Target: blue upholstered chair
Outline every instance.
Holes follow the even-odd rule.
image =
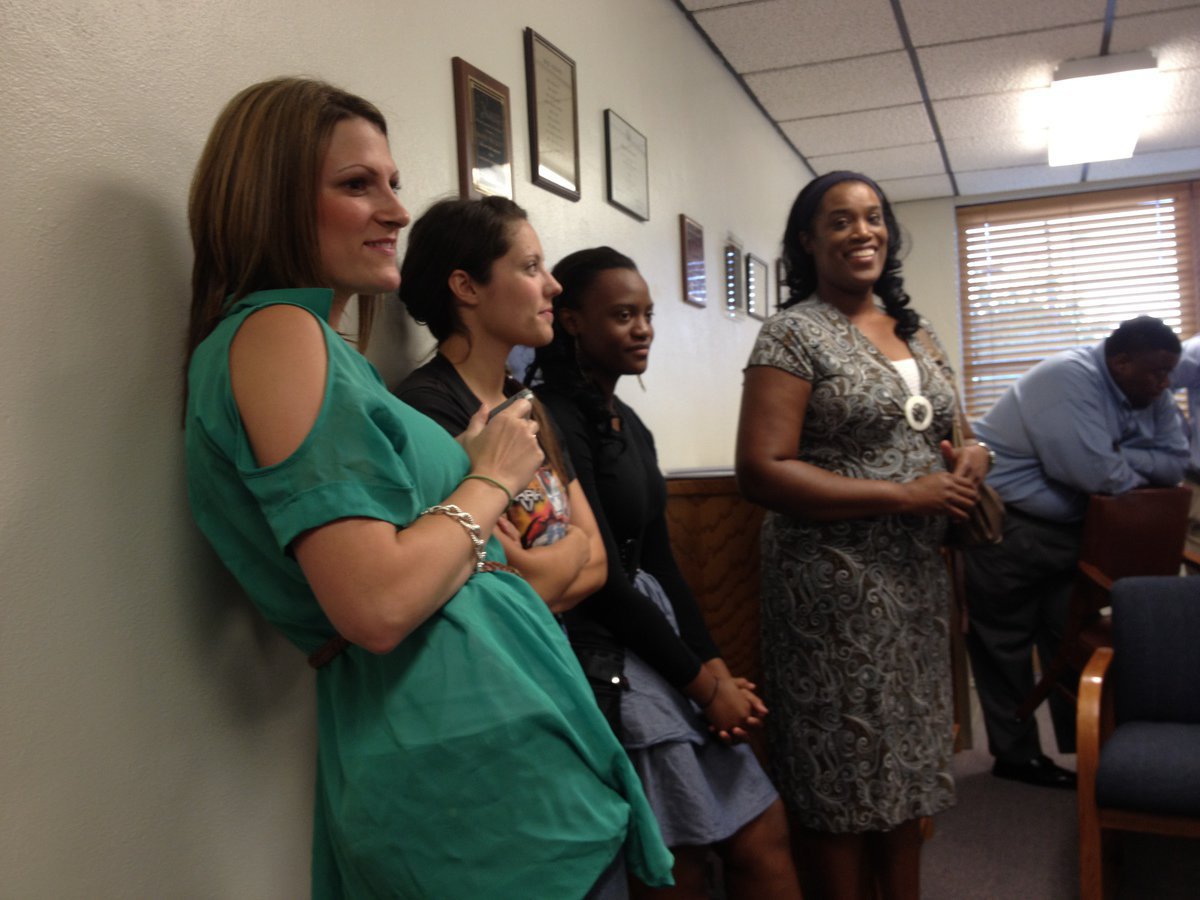
[[[1112,893],[1110,850],[1115,830],[1135,831],[1200,838],[1200,577],[1132,577],[1117,581],[1112,590],[1113,647],[1098,649],[1081,677],[1077,717],[1077,749],[1081,900],[1098,900]]]

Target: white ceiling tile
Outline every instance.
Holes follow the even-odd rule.
[[[1152,89],[1145,92],[1143,96],[1142,108],[1145,116],[1157,116],[1183,112],[1200,108],[1200,68],[1193,69],[1159,70],[1156,74],[1156,83]]]
[[[1099,48],[1101,33],[1100,26],[1084,26],[926,48],[918,50],[918,57],[930,96],[934,99],[1001,93],[1049,86],[1057,65],[1064,60],[1095,55]]]
[[[1126,15],[1130,12],[1124,2],[1118,5],[1119,15],[1114,22],[1110,50],[1114,54],[1149,49],[1156,57],[1160,70],[1200,67],[1200,8],[1194,5],[1189,9],[1173,10],[1144,15]]]
[[[763,2],[722,8],[696,14],[696,20],[718,45],[736,71],[746,73],[862,56],[904,49],[899,31],[887,0],[838,0],[837,16],[815,14],[810,4],[784,0],[767,0]],[[855,27],[845,27],[852,21]]]
[[[952,139],[944,142],[951,166],[956,175],[961,171],[1001,169],[1006,167],[1047,164],[1047,133],[1045,129],[1026,131],[1015,131]]]
[[[1195,68],[1160,72],[1160,76],[1168,83],[1161,111],[1165,114],[1200,109],[1200,67]]]
[[[921,102],[920,92],[907,53],[897,52],[870,57],[804,66],[791,69],[747,75],[745,81],[771,115],[778,120],[814,117]]]
[[[934,134],[923,104],[919,103],[845,114],[781,122],[781,127],[796,146],[807,156],[818,156],[849,151],[933,142]]]
[[[1144,13],[1152,13],[1172,9],[1193,7],[1197,6],[1196,0],[1121,0],[1116,11],[1122,16]]]
[[[933,100],[932,106],[941,133],[944,139],[978,136],[985,133],[1024,131],[1048,127],[1048,87],[1002,94]]]
[[[910,61],[899,45],[892,2],[898,3],[916,45],[920,67],[932,101],[932,111],[961,191],[971,194],[1038,190],[1079,181],[1081,167],[1051,168],[1046,164],[1047,90],[1056,67],[1064,61],[1098,55],[1102,40],[1105,0],[844,0],[832,4],[811,0],[680,0],[743,78],[785,134],[819,171],[848,166],[884,180],[898,199],[945,195],[951,192]],[[1154,172],[1178,174],[1181,155],[1200,149],[1200,0],[1119,0],[1110,49],[1113,54],[1149,48],[1157,57],[1166,87],[1159,102],[1145,104],[1149,117],[1133,161],[1093,164],[1088,181]]]
[[[1200,148],[1194,148],[1156,153],[1144,153],[1136,152],[1132,158],[1124,160],[1115,160],[1089,164],[1088,182],[1125,178],[1166,175],[1189,175],[1200,171]]]
[[[1028,32],[1084,23],[1102,23],[1105,9],[1103,0],[1007,0],[1003,2],[966,2],[962,0],[903,0],[902,9],[914,44],[919,46],[1020,32]]]
[[[967,197],[974,195],[1078,184],[1082,174],[1082,166],[1051,167],[1046,165],[998,169],[985,171],[955,173],[960,195]]]
[[[891,202],[952,196],[954,192],[949,177],[943,174],[908,178],[884,180],[878,182]]]
[[[863,173],[877,180],[894,179],[916,176],[941,174],[946,171],[936,142],[909,146],[835,154],[808,158],[811,165],[817,173],[846,169]]]
[[[1145,152],[1150,153],[1200,146],[1200,108],[1188,111],[1149,118],[1144,123],[1135,151],[1138,154]]]

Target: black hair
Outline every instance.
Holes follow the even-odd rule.
[[[490,280],[492,263],[509,252],[512,225],[528,218],[525,210],[511,200],[501,197],[485,197],[477,200],[447,199],[434,203],[411,227],[405,256],[401,266],[401,282],[398,295],[412,318],[420,324],[426,325],[439,343],[463,328],[457,304],[448,282],[452,271],[463,270],[478,283],[487,284]]]
[[[578,363],[574,338],[562,327],[562,309],[578,310],[595,281],[602,272],[615,269],[638,270],[631,258],[608,246],[602,246],[573,252],[554,265],[552,274],[562,287],[562,291],[554,300],[554,336],[550,343],[536,350],[534,359],[526,371],[526,383],[540,382],[546,388],[573,398],[581,407],[586,417],[604,435],[612,432],[612,414],[607,405],[607,398],[585,375]]]
[[[783,254],[789,298],[780,305],[785,309],[811,296],[818,284],[815,260],[803,247],[800,238],[801,234],[809,232],[822,199],[830,188],[844,181],[858,181],[872,189],[879,198],[888,235],[888,243],[883,271],[874,286],[874,291],[883,301],[886,312],[896,320],[895,334],[906,341],[919,328],[919,316],[908,307],[910,299],[903,286],[900,257],[903,244],[900,228],[889,200],[875,181],[859,173],[847,171],[834,171],[818,177],[806,184],[795,200],[789,214],[783,237]]]
[[[1182,345],[1176,333],[1158,318],[1143,315],[1122,322],[1104,341],[1106,359],[1121,354],[1138,354],[1146,352],[1165,351],[1178,355],[1182,350]]]

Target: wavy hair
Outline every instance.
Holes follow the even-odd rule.
[[[872,189],[879,198],[888,235],[888,243],[883,270],[872,290],[882,299],[886,313],[896,320],[895,334],[906,341],[919,328],[919,318],[916,312],[908,308],[910,298],[903,286],[900,256],[903,244],[900,228],[889,200],[875,181],[859,172],[835,171],[817,177],[804,186],[791,207],[783,237],[783,256],[789,297],[780,307],[787,308],[809,297],[816,291],[818,280],[815,259],[802,246],[800,236],[809,232],[824,195],[835,185],[847,181],[858,181]]]

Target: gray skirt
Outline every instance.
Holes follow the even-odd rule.
[[[702,846],[725,840],[763,813],[779,796],[747,744],[728,746],[710,734],[707,722],[697,706],[632,651],[626,650],[625,675],[630,687],[621,697],[622,742],[639,775],[667,846]],[[644,572],[638,572],[633,585],[661,610],[676,631],[678,627],[671,604],[656,579]]]

